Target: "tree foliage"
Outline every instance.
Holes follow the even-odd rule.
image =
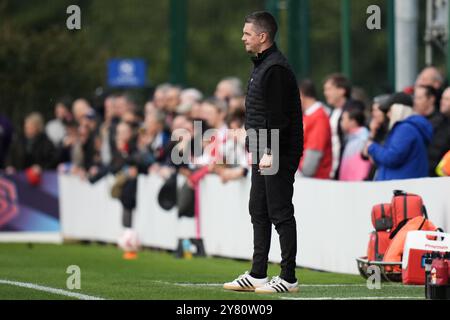
[[[152,86],[169,80],[170,61],[169,32],[169,0],[94,0],[57,0],[0,0],[0,111],[10,116],[17,124],[29,110],[38,110],[50,117],[55,99],[64,95],[92,97],[95,88],[105,86],[107,60],[114,57],[142,57],[148,61],[149,68],[148,77]],[[208,95],[213,93],[216,84],[221,78],[234,75],[246,82],[252,64],[243,48],[241,39],[244,16],[251,11],[264,9],[265,0],[234,0],[222,1],[200,0],[186,0],[188,4],[187,18],[188,22],[186,57],[187,86],[197,87]],[[387,82],[387,55],[386,0],[352,0],[352,48],[353,82],[364,88],[371,94],[380,92]],[[341,55],[340,24],[340,0],[310,0],[311,76],[320,88],[325,75],[340,70]],[[72,32],[66,28],[66,8],[72,4],[80,5],[82,13],[82,30]],[[382,30],[371,31],[366,28],[366,8],[372,4],[380,5],[382,12]],[[281,5],[279,46],[287,53],[286,33],[285,8]]]

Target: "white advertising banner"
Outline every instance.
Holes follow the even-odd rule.
[[[358,273],[355,258],[365,255],[370,232],[373,230],[370,216],[373,204],[390,202],[393,190],[397,189],[422,195],[431,220],[446,231],[450,230],[450,178],[435,178],[382,182],[367,182],[349,183],[299,178],[296,179],[293,201],[297,223],[298,243],[297,265],[325,271],[354,274]],[[233,258],[252,259],[253,234],[248,207],[250,187],[250,178],[223,184],[217,176],[210,175],[200,183],[200,229],[207,254]],[[70,176],[60,176],[60,207],[62,231],[63,238],[116,242],[122,231],[120,203],[109,195],[113,179],[109,177],[100,181],[93,185]],[[179,238],[195,237],[195,220],[187,218],[179,219],[176,208],[166,211],[159,206],[157,199],[163,180],[154,176],[140,176],[138,184],[137,207],[135,212],[133,225],[139,235],[143,245],[171,250],[175,249]],[[273,228],[272,237],[272,247],[269,258],[272,262],[279,262],[281,257],[277,232]]]

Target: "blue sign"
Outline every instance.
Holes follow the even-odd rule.
[[[111,87],[142,87],[147,84],[146,77],[147,67],[146,63],[144,59],[112,59],[108,61],[108,85]]]

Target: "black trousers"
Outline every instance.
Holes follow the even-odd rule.
[[[289,282],[296,281],[295,273],[297,246],[297,238],[296,221],[294,215],[294,207],[292,203],[293,191],[293,185],[295,178],[295,173],[298,167],[299,161],[299,157],[285,156],[280,156],[279,171],[274,175],[261,175],[258,165],[252,165],[252,181],[250,195],[249,208],[254,235],[254,248],[252,269],[252,273],[263,276],[267,275],[268,254],[270,249],[272,225],[273,224],[279,235],[280,247],[282,256],[280,277]]]
[[[127,228],[131,228],[132,226],[133,211],[136,206],[137,184],[137,179],[135,178],[128,179],[123,187],[120,199],[122,206],[123,210],[122,217],[122,225]]]
[[[123,187],[121,192],[120,199],[119,199],[121,203],[124,208],[130,210],[134,210],[136,206],[137,186],[137,178],[128,178]]]
[[[132,228],[132,224],[133,212],[131,209],[123,208],[122,215],[122,223],[123,227],[128,228]]]

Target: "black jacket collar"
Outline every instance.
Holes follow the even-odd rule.
[[[255,66],[257,66],[261,64],[269,55],[277,51],[278,51],[278,49],[276,44],[275,42],[272,46],[261,53],[256,55],[257,56],[252,57],[252,60]]]

